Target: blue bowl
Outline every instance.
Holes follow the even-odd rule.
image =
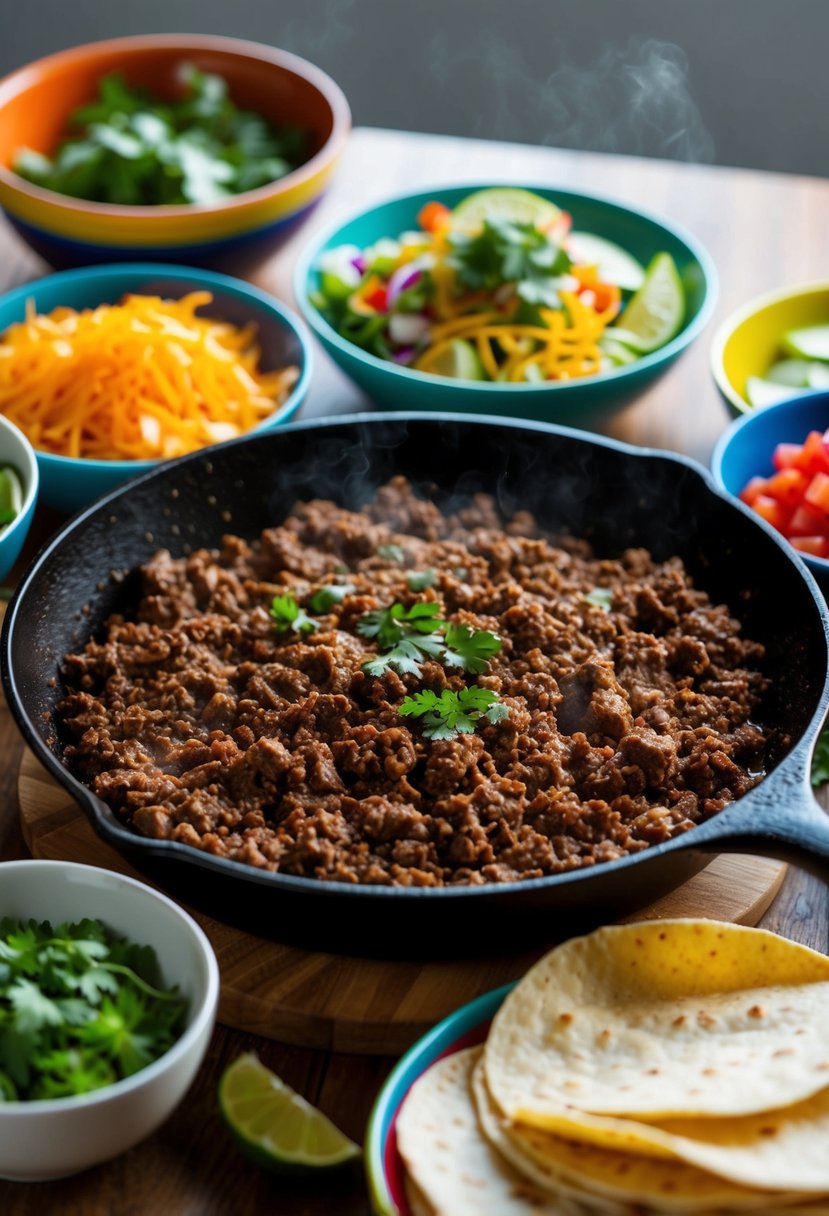
[[[753,476],[769,477],[775,470],[771,459],[777,443],[802,443],[811,430],[825,431],[829,425],[829,392],[811,392],[762,408],[757,408],[732,422],[717,442],[711,457],[711,469],[717,485],[736,497]],[[829,560],[803,554],[792,548],[797,557],[805,563],[825,594],[829,596]],[[775,531],[757,517],[768,531]]]
[[[13,521],[0,529],[0,580],[5,579],[18,557],[30,527],[38,494],[39,474],[35,451],[23,433],[7,419],[0,414],[0,467],[8,465],[16,471],[22,481],[23,499],[21,510]]]
[[[595,233],[617,243],[646,265],[657,252],[666,251],[674,258],[686,289],[687,311],[681,331],[661,349],[626,366],[575,381],[522,384],[457,380],[428,374],[387,361],[366,352],[338,334],[308,298],[319,286],[318,262],[323,253],[346,243],[365,248],[383,237],[393,237],[417,227],[416,214],[432,199],[452,208],[473,191],[487,187],[469,185],[400,196],[363,211],[325,233],[303,251],[295,270],[294,289],[298,306],[331,358],[377,402],[398,409],[446,410],[515,417],[585,426],[592,412],[623,404],[664,371],[701,332],[711,315],[716,299],[716,272],[708,254],[689,234],[655,217],[597,197],[533,185],[526,187],[571,213],[574,229]]]
[[[68,306],[78,310],[92,308],[104,303],[116,303],[127,293],[146,293],[177,299],[195,290],[209,290],[215,298],[204,314],[217,315],[237,325],[256,322],[265,370],[291,364],[298,366],[301,373],[284,405],[256,426],[255,431],[267,431],[289,420],[300,407],[309,389],[312,361],[310,338],[302,322],[291,310],[266,293],[238,279],[198,269],[161,264],[118,264],[97,266],[61,272],[21,286],[0,297],[0,336],[12,324],[25,319],[27,302],[31,300],[38,313],[47,313],[59,306]],[[159,460],[106,460],[64,457],[37,451],[42,501],[64,514],[74,512],[137,474],[158,466]]]

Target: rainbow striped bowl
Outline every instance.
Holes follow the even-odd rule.
[[[90,44],[55,54],[15,71],[0,82],[0,205],[21,237],[50,264],[59,268],[122,260],[171,261],[239,273],[250,272],[301,225],[322,196],[350,131],[350,110],[342,91],[324,72],[297,56],[257,43],[222,37],[178,35],[141,35]],[[296,125],[309,131],[312,154],[304,164],[278,181],[210,205],[127,206],[97,203],[62,195],[27,182],[10,169],[16,150],[24,146],[50,154],[60,140],[71,112],[94,96],[100,78],[117,70],[133,85],[142,85],[159,95],[174,95],[182,62],[223,76],[237,105],[260,113],[275,123]]]

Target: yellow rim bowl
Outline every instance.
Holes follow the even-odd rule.
[[[753,299],[728,317],[715,334],[711,350],[711,367],[713,376],[722,395],[735,414],[749,413],[753,408],[745,396],[747,379],[752,376],[764,376],[773,362],[782,355],[781,340],[784,333],[798,327],[829,323],[829,281],[825,280],[785,288]]]

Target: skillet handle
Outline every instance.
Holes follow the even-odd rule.
[[[811,746],[802,744],[758,786],[728,812],[727,821],[719,823],[716,816],[691,835],[699,834],[700,840],[692,842],[706,852],[749,853],[787,861],[817,876],[829,885],[829,815],[815,799],[810,782]]]

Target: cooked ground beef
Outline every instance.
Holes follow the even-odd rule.
[[[506,882],[607,862],[692,829],[753,787],[762,768],[765,734],[751,720],[765,687],[762,646],[742,637],[738,621],[694,586],[678,557],[659,563],[640,548],[612,560],[596,558],[582,541],[551,541],[525,511],[505,523],[487,496],[447,516],[398,477],[357,513],[323,500],[299,503],[286,521],[251,543],[229,535],[220,549],[174,559],[162,550],[142,569],[143,593],[134,618],[111,617],[104,636],[65,660],[66,695],[59,706],[69,766],[139,834],[175,841],[269,870],[344,882],[425,886]],[[438,602],[445,620],[498,634],[503,646],[477,677],[430,657],[416,675],[368,675],[362,667],[379,649],[356,628],[366,612],[419,602]],[[510,715],[497,723],[481,719],[474,733],[441,740],[425,737],[421,720],[398,713],[404,697],[420,690],[459,690],[473,682],[498,694]],[[304,609],[321,585],[339,583],[352,589],[317,620],[315,632],[278,631],[268,612],[273,596],[290,593]],[[408,575],[434,570],[434,586],[412,592]]]

